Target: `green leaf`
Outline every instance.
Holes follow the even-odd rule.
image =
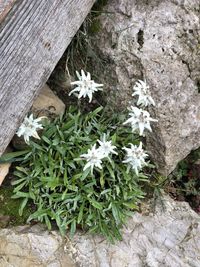
[[[27,153],[31,151],[29,150],[23,150],[25,151],[10,152],[5,154],[0,157],[0,163],[11,162],[15,161],[17,157],[27,154]]]
[[[66,123],[65,124],[63,128],[63,130],[67,130],[72,127],[73,128],[74,128],[74,124],[73,120],[71,120]]]
[[[85,205],[85,202],[83,202],[80,208],[77,221],[78,225],[82,220],[84,207]]]
[[[20,184],[16,187],[14,188],[13,192],[15,193],[22,189],[27,183],[26,179],[25,181]]]
[[[112,190],[111,189],[107,189],[103,191],[102,190],[101,195],[102,195],[112,192]]]
[[[51,228],[51,223],[47,215],[44,216],[45,222],[45,223],[47,226],[48,230],[51,230],[52,226]]]
[[[16,169],[21,172],[27,175],[28,175],[28,173],[26,168],[17,166]]]
[[[92,205],[93,206],[98,209],[101,210],[103,209],[102,205],[100,203],[93,199],[89,199],[89,200]]]
[[[64,180],[64,185],[67,185],[68,183],[68,179],[67,170],[65,170],[64,173],[64,178],[63,182]]]
[[[120,222],[119,212],[115,204],[113,202],[112,205],[112,213],[116,222],[116,224],[119,224]]]
[[[90,112],[88,117],[90,118],[97,117],[95,116],[103,110],[103,107],[101,106],[99,107],[92,112]]]
[[[49,127],[47,131],[45,132],[45,136],[48,138],[50,138],[57,130],[55,125],[49,125]]]
[[[116,189],[117,196],[119,196],[120,192],[120,188],[117,184],[115,187]]]
[[[59,145],[60,141],[57,137],[56,139],[53,140],[52,145],[55,146]]]
[[[18,184],[27,179],[25,177],[23,178],[11,181],[11,185],[13,185],[13,186]]]
[[[87,168],[83,173],[83,175],[82,173],[80,179],[81,181],[85,180],[85,178],[89,175],[90,171],[90,168]]]
[[[36,199],[35,194],[31,191],[29,189],[29,195],[32,200],[35,200]]]
[[[17,191],[15,195],[12,196],[13,199],[18,198],[29,198],[30,197],[29,193]]]
[[[137,205],[136,204],[132,202],[133,203],[129,202],[124,202],[123,205],[131,209],[138,210],[139,209]]]
[[[55,220],[56,218],[56,222],[59,227],[61,224],[61,219],[59,214],[57,214]]]
[[[45,136],[42,136],[42,138],[47,144],[51,145],[51,141]]]
[[[117,136],[116,133],[112,135],[111,139],[113,144],[117,143],[116,142],[116,140]]]
[[[45,209],[43,210],[38,210],[29,216],[29,217],[27,221],[28,222],[29,222],[34,219],[38,219],[39,221],[39,218],[46,216],[47,212],[47,210]]]
[[[33,148],[40,150],[44,152],[46,152],[46,149],[40,145],[32,141],[31,142],[31,146],[32,144]]]
[[[74,219],[71,224],[70,231],[70,236],[73,237],[76,231],[76,220]]]
[[[107,169],[108,169],[110,174],[113,179],[115,179],[115,175],[114,172],[108,164],[107,165]]]
[[[80,179],[78,178],[82,177],[82,173],[77,173],[79,174],[75,174],[72,178],[73,180]]]
[[[24,198],[22,202],[21,203],[19,210],[19,215],[22,216],[23,212],[24,209],[27,204],[28,200],[28,198]]]
[[[104,176],[103,172],[101,172],[100,178],[100,182],[101,188],[104,188],[105,183]]]

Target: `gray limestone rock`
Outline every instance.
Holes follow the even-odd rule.
[[[105,85],[105,89],[108,93],[108,99],[109,103],[118,108],[123,109],[135,102],[131,95],[133,86],[137,79],[146,79],[150,87],[154,99],[156,103],[156,107],[150,110],[152,117],[156,117],[160,122],[153,124],[153,133],[148,136],[148,148],[152,157],[157,165],[161,173],[167,175],[174,169],[177,163],[189,154],[192,149],[197,149],[200,145],[200,33],[200,5],[199,0],[151,0],[147,1],[129,0],[110,0],[99,18],[101,26],[100,30],[96,35],[93,42],[94,48],[102,61],[99,65],[95,62],[95,70],[98,74],[99,80]]]
[[[67,248],[74,257],[80,267],[200,267],[200,217],[189,207],[187,203],[176,202],[165,195],[163,202],[164,206],[158,205],[156,206],[155,213],[150,213],[146,215],[135,213],[132,218],[128,221],[127,225],[123,230],[123,241],[114,244],[110,244],[105,240],[97,236],[92,237],[92,236],[79,233],[67,244]]]
[[[65,253],[64,247],[64,243],[62,239],[58,233],[54,232],[49,233],[48,231],[44,230],[44,226],[36,225],[32,227],[28,226],[17,227],[9,229],[0,229],[0,266],[3,267],[75,267],[67,253]]]
[[[114,244],[109,243],[101,237],[96,235],[92,236],[79,231],[72,240],[68,237],[62,238],[56,231],[50,232],[45,230],[41,225],[16,227],[0,230],[0,266],[3,267],[102,267],[200,267],[200,217],[191,209],[187,203],[181,202],[176,202],[166,195],[161,202],[158,200],[153,211],[151,205],[147,204],[143,210],[143,214],[139,213],[135,213],[128,221],[126,225],[122,230],[123,240]]]

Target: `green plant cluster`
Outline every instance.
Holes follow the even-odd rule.
[[[55,221],[63,235],[68,228],[72,236],[78,227],[90,232],[102,234],[111,241],[115,239],[121,239],[120,228],[126,221],[127,216],[131,214],[130,210],[136,210],[141,199],[144,195],[142,186],[148,181],[148,177],[141,172],[138,176],[122,162],[125,156],[122,148],[130,143],[139,144],[138,136],[133,134],[129,128],[121,125],[126,117],[106,112],[101,107],[89,113],[84,113],[76,109],[71,107],[64,116],[47,123],[42,134],[41,139],[37,143],[30,141],[30,150],[26,155],[15,172],[16,180],[12,183],[15,187],[14,192],[14,198],[21,198],[20,215],[29,201],[33,202],[36,210],[29,216],[28,221],[35,219],[45,223],[50,230]],[[118,154],[104,160],[103,159],[102,170],[95,168],[92,174],[90,168],[83,171],[86,161],[79,156],[84,153],[103,136],[103,132],[107,134],[108,140],[112,140],[112,144],[116,146]]]
[[[172,173],[170,179],[171,177],[172,183],[173,183],[178,187],[178,191],[186,196],[199,196],[200,194],[200,174],[199,172],[200,168],[199,163],[195,164],[196,161],[199,160],[200,156],[200,151],[199,149],[195,151],[194,151],[185,159],[180,162],[174,172]]]

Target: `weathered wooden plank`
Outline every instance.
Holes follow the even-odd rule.
[[[8,15],[4,20],[0,26],[0,155],[2,154],[22,120],[25,114],[31,106],[34,99],[39,92],[39,90],[45,83],[58,61],[85,18],[92,6],[95,0],[42,0],[38,1],[28,0],[21,0],[16,2],[10,11]]]
[[[17,0],[0,0],[0,24],[2,21],[6,16],[16,1]]]

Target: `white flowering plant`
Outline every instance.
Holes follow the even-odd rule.
[[[77,78],[80,80],[72,82],[71,81],[71,85],[76,85],[76,88],[72,90],[69,94],[69,95],[73,94],[78,95],[76,94],[77,92],[79,93],[78,96],[79,100],[82,96],[84,99],[87,95],[89,99],[89,102],[93,101],[92,100],[93,93],[99,90],[102,90],[103,84],[99,84],[95,82],[91,79],[91,75],[88,71],[86,75],[82,69],[80,75],[78,71],[76,71]]]
[[[134,92],[132,95],[133,96],[138,96],[138,98],[137,105],[140,106],[146,107],[151,105],[155,106],[155,102],[151,96],[150,89],[149,91],[149,87],[146,82],[147,81],[138,80],[134,86],[133,88]]]
[[[144,133],[145,129],[146,129],[151,132],[152,130],[150,124],[152,122],[156,122],[157,120],[150,117],[150,116],[149,112],[140,108],[134,107],[132,105],[130,109],[129,107],[129,114],[130,118],[126,120],[123,124],[125,125],[127,124],[131,124],[132,130],[132,132],[138,132],[140,136],[144,136]]]
[[[15,172],[17,178],[13,181],[14,189],[14,198],[22,198],[20,213],[30,200],[34,205],[34,213],[27,219],[45,222],[50,230],[54,220],[63,235],[68,227],[72,236],[78,227],[93,233],[98,233],[102,234],[111,241],[115,239],[121,239],[120,229],[133,209],[137,210],[141,201],[145,194],[143,187],[149,180],[150,175],[148,171],[149,157],[143,147],[140,137],[147,130],[151,130],[149,122],[154,121],[148,113],[146,121],[140,116],[139,112],[146,116],[145,111],[131,107],[131,119],[126,120],[127,115],[114,113],[108,108],[101,107],[89,112],[71,106],[63,116],[41,126],[36,125],[32,135],[39,140],[32,139],[28,131],[28,141],[30,149]],[[77,73],[78,81],[71,84],[78,86],[69,93],[78,93],[77,98],[88,96],[90,102],[97,88],[101,88],[104,85],[93,82],[89,73]],[[37,127],[39,129],[43,126],[43,131],[39,139],[35,132]],[[21,130],[21,135],[27,132]],[[126,124],[131,123],[131,128]],[[23,136],[27,141],[27,135]],[[41,120],[37,119],[36,124]]]
[[[25,118],[23,122],[20,126],[16,133],[18,137],[19,137],[23,136],[26,143],[29,144],[30,137],[33,137],[37,139],[40,139],[39,134],[38,136],[37,130],[43,129],[43,127],[41,123],[41,120],[45,117],[41,117],[36,119],[33,118],[33,114],[32,114],[28,117],[27,115]]]

